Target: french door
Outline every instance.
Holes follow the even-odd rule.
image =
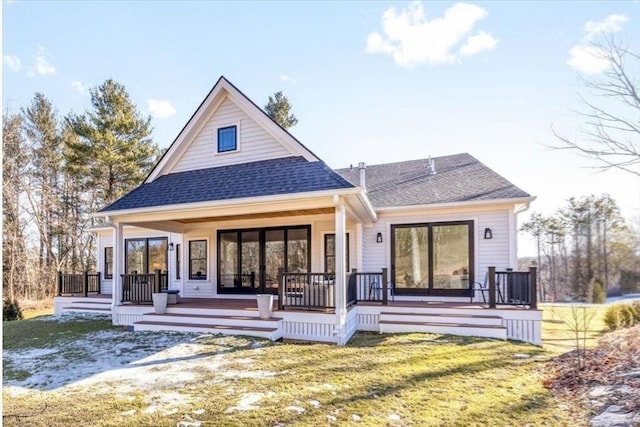
[[[392,275],[395,286],[395,290],[398,295],[428,295],[451,296],[469,296],[469,281],[473,276],[474,265],[473,246],[473,221],[459,221],[456,222],[393,225],[391,229],[392,239],[391,245],[392,257]]]
[[[257,293],[269,293],[276,294],[278,289],[277,273],[280,268],[290,272],[310,272],[310,226],[293,226],[287,227],[218,231],[218,292],[246,294]]]

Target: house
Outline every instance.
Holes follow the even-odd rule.
[[[132,326],[134,330],[153,329],[195,330],[259,336],[344,343],[358,330],[387,332],[422,331],[516,339],[540,344],[541,313],[535,305],[535,269],[527,272],[510,271],[517,266],[516,217],[534,198],[468,154],[463,154],[333,170],[313,152],[275,122],[224,77],[220,78],[142,185],[95,214],[104,224],[94,230],[98,237],[98,273],[94,275],[60,275],[56,312],[73,309],[100,309],[111,313],[114,324]],[[179,302],[160,315],[151,313],[151,293],[161,290],[179,291]],[[278,306],[271,320],[260,320],[255,310],[256,294],[274,294]],[[101,297],[86,298],[92,291]]]

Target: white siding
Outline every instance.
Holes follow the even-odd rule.
[[[225,98],[200,132],[194,139],[173,168],[171,172],[177,172],[264,160],[285,157],[293,155],[288,149],[275,139],[228,98]],[[237,134],[238,151],[219,154],[217,152],[217,128],[238,125]]]

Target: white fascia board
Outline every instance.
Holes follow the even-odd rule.
[[[513,205],[521,203],[529,203],[535,200],[536,196],[530,196],[530,197],[484,200],[459,202],[439,203],[420,205],[396,206],[375,208],[376,212],[379,213],[404,211],[427,210],[432,210],[448,208],[483,206],[500,205]]]
[[[93,214],[94,217],[118,217],[126,215],[130,215],[154,213],[177,212],[195,211],[216,208],[248,205],[269,204],[281,202],[308,200],[316,199],[338,195],[344,195],[357,194],[360,188],[347,188],[338,190],[327,190],[311,192],[253,197],[236,199],[229,199],[217,201],[211,201],[183,204],[166,205],[114,211],[98,212]]]

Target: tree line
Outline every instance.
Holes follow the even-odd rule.
[[[536,262],[539,268],[539,300],[544,301],[556,301],[566,299],[573,299],[586,302],[603,303],[607,294],[640,292],[640,235],[638,231],[639,224],[633,225],[625,221],[616,202],[608,194],[598,196],[592,195],[579,198],[570,198],[565,205],[552,215],[532,214],[529,220],[522,225],[521,230],[533,236],[537,249]]]
[[[82,114],[69,113],[62,116],[44,94],[36,93],[28,105],[13,113],[5,111],[3,115],[3,295],[10,301],[26,299],[37,300],[49,298],[55,295],[55,276],[57,271],[89,271],[95,269],[95,241],[90,229],[97,224],[90,214],[108,205],[141,183],[159,158],[160,150],[151,137],[151,117],[140,112],[122,84],[108,78],[102,85],[90,89],[90,108]],[[268,115],[286,129],[298,123],[287,98],[281,91],[275,93],[264,107]]]
[[[158,158],[160,150],[151,138],[151,117],[140,114],[123,85],[110,79],[90,90],[91,108],[82,114],[71,113],[61,116],[44,94],[36,93],[29,104],[16,113],[4,112],[3,117],[3,293],[10,300],[50,298],[55,292],[55,275],[57,270],[76,271],[92,270],[95,265],[94,236],[88,231],[96,223],[90,214],[109,204],[140,183]]]

